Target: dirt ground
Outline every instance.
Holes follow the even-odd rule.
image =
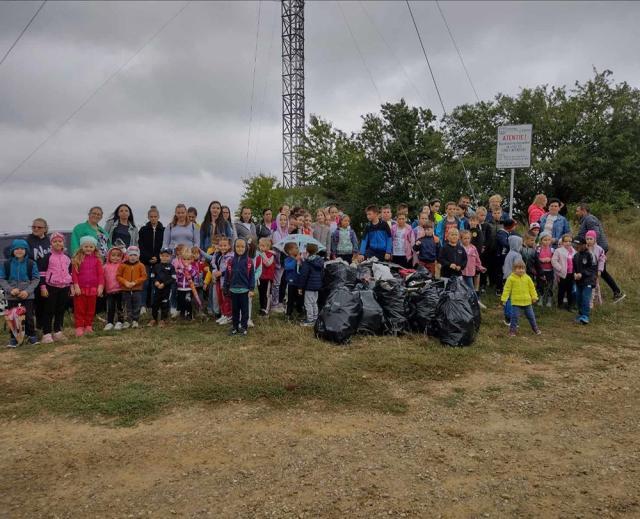
[[[640,517],[640,350],[613,346],[590,348],[580,358],[536,365],[510,355],[495,355],[495,372],[476,372],[453,381],[392,388],[410,402],[410,411],[402,416],[326,410],[312,403],[292,409],[277,409],[265,404],[231,404],[218,407],[191,407],[131,428],[99,426],[66,419],[11,420],[0,423],[0,517],[11,517],[535,517]]]

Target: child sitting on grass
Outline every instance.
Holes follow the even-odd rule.
[[[535,314],[532,306],[538,300],[538,296],[533,281],[526,273],[526,266],[523,260],[518,259],[513,262],[513,267],[512,272],[506,280],[501,298],[501,302],[505,305],[510,301],[510,325],[509,336],[516,336],[519,314],[522,309],[530,324],[533,331],[536,335],[540,335],[541,333],[536,322]]]
[[[229,334],[233,336],[240,334],[247,336],[247,332],[249,316],[249,302],[255,287],[255,273],[252,259],[249,257],[247,243],[244,239],[239,238],[235,242],[233,259],[228,262],[226,267],[225,288],[225,292],[231,298],[232,314],[232,328]]]
[[[306,319],[301,326],[314,326],[318,316],[318,293],[322,286],[322,282],[324,259],[317,255],[318,251],[318,246],[311,243],[306,245],[306,249],[308,256],[304,261],[300,269],[298,295],[304,297],[304,304],[306,312]]]

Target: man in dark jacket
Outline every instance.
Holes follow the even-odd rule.
[[[159,222],[159,212],[153,205],[148,212],[149,220],[146,225],[141,228],[139,232],[138,245],[140,249],[140,260],[146,268],[147,272],[147,280],[143,289],[145,296],[143,307],[152,307],[154,287],[150,280],[150,276],[153,266],[159,262],[159,255],[162,248],[164,233],[164,228],[161,222]]]
[[[45,286],[45,275],[48,265],[48,258],[51,252],[51,248],[50,239],[48,235],[48,225],[45,219],[37,218],[32,222],[32,233],[25,238],[29,246],[28,251],[28,258],[32,260],[36,263],[40,276],[40,283],[34,294],[34,305],[35,327],[41,330],[44,324],[46,300],[41,293],[41,287]]]
[[[577,238],[586,238],[586,231],[593,230],[597,233],[596,242],[604,250],[605,254],[608,252],[608,242],[602,225],[598,218],[591,214],[588,204],[584,203],[579,203],[576,209],[576,215],[581,225],[577,234]],[[621,290],[611,275],[607,272],[606,263],[600,277],[609,285],[613,292],[614,304],[621,301],[627,296]]]
[[[300,296],[304,292],[304,304],[306,312],[306,320],[301,324],[304,326],[313,326],[318,316],[318,292],[322,287],[322,283],[324,260],[319,256],[317,256],[318,248],[316,244],[307,244],[306,250],[309,255],[303,262],[299,274],[299,292]]]
[[[598,269],[598,262],[592,253],[588,250],[585,238],[579,238],[574,239],[573,243],[577,251],[573,258],[573,269],[576,288],[576,300],[578,307],[578,314],[576,321],[582,324],[588,324],[590,319],[590,309],[592,297],[592,291],[596,284]]]

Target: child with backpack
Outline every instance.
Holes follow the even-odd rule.
[[[303,262],[300,268],[298,294],[304,297],[304,304],[306,312],[306,319],[301,326],[314,326],[318,316],[318,295],[319,291],[322,287],[322,282],[324,262],[323,258],[317,255],[318,251],[318,246],[311,243],[306,245],[307,257]]]
[[[93,332],[93,321],[95,317],[97,297],[102,297],[104,286],[104,273],[102,263],[97,249],[98,241],[92,236],[83,236],[79,241],[80,246],[74,255],[72,261],[72,273],[74,304],[75,334],[77,338]]]
[[[62,331],[65,312],[67,308],[72,280],[71,275],[71,260],[65,253],[64,236],[60,233],[54,232],[50,238],[51,250],[50,254],[46,256],[46,269],[42,278],[44,284],[40,285],[41,294],[45,301],[42,343],[50,343],[66,339]]]
[[[35,261],[27,257],[29,246],[25,239],[17,239],[12,242],[9,259],[0,265],[0,287],[4,290],[9,309],[19,306],[24,307],[26,312],[24,324],[28,343],[32,345],[38,344],[38,338],[35,331],[34,314],[34,293],[40,282],[40,275]],[[7,346],[14,348],[18,346],[17,340],[10,333],[10,340]]]
[[[231,298],[232,314],[232,328],[229,334],[233,336],[240,334],[246,336],[248,327],[250,298],[253,294],[255,287],[255,274],[253,262],[249,256],[247,242],[243,239],[239,238],[235,241],[234,248],[234,257],[226,264],[225,293]]]

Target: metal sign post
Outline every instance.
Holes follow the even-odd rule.
[[[518,125],[502,126],[498,128],[496,158],[496,169],[511,169],[509,211],[509,216],[513,217],[513,211],[515,180],[515,168],[529,168],[531,155],[532,127],[531,123],[526,125]]]

